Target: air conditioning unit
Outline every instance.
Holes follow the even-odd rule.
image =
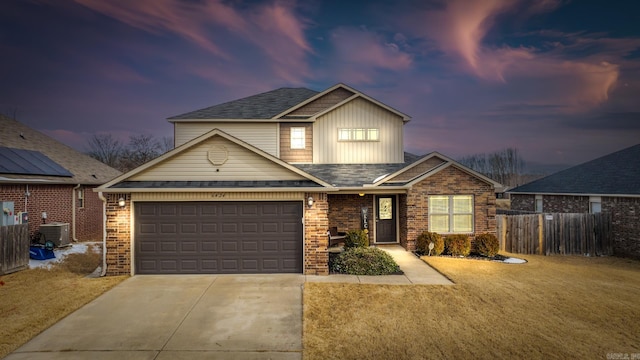
[[[69,223],[63,223],[54,222],[46,224],[42,224],[39,229],[40,233],[44,235],[44,241],[52,241],[56,247],[61,247],[70,244],[69,227]]]

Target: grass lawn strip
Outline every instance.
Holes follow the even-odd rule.
[[[5,283],[0,288],[0,358],[4,357],[58,321],[94,299],[106,291],[123,281],[126,277],[122,276],[117,277],[87,278],[86,275],[91,273],[100,263],[101,257],[98,253],[90,251],[85,254],[69,254],[62,262],[51,265],[51,269],[39,268],[26,270],[2,276],[0,280]]]
[[[305,283],[304,292],[304,359],[315,359],[521,358],[536,359],[605,358],[610,353],[640,354],[640,262],[612,257],[595,258],[579,257],[550,257],[526,255],[527,264],[511,264],[438,257],[426,258],[428,263],[456,282],[455,286],[389,286],[353,284]]]

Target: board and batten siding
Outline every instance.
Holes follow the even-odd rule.
[[[313,163],[335,164],[340,163],[404,163],[403,140],[403,118],[373,103],[361,98],[357,98],[332,111],[317,118],[313,128],[314,137],[313,150]],[[342,128],[379,128],[379,141],[338,141],[338,131]]]
[[[302,176],[266,158],[228,140],[217,135],[207,140],[133,176],[128,180],[135,181],[238,181],[303,180]],[[209,159],[208,155],[209,149],[223,147],[228,151],[228,157],[225,163],[221,165],[214,165]]]
[[[278,156],[278,123],[253,123],[243,122],[239,123],[223,122],[174,122],[175,142],[175,146],[177,147],[216,128],[247,143],[252,145],[274,156]]]

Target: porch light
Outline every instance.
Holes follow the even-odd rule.
[[[307,200],[307,204],[310,209],[313,206],[314,202],[314,201],[313,197],[309,196]]]
[[[118,205],[121,207],[124,207],[126,203],[125,202],[124,198],[120,197],[118,201]]]
[[[362,193],[357,194],[361,197],[362,197],[366,194]]]

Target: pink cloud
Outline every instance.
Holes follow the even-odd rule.
[[[331,35],[331,43],[334,47],[335,53],[332,60],[335,70],[341,81],[355,84],[370,83],[380,79],[376,73],[383,69],[398,72],[410,70],[413,64],[412,56],[401,50],[398,43],[385,40],[383,36],[364,29],[342,27],[335,30]]]

